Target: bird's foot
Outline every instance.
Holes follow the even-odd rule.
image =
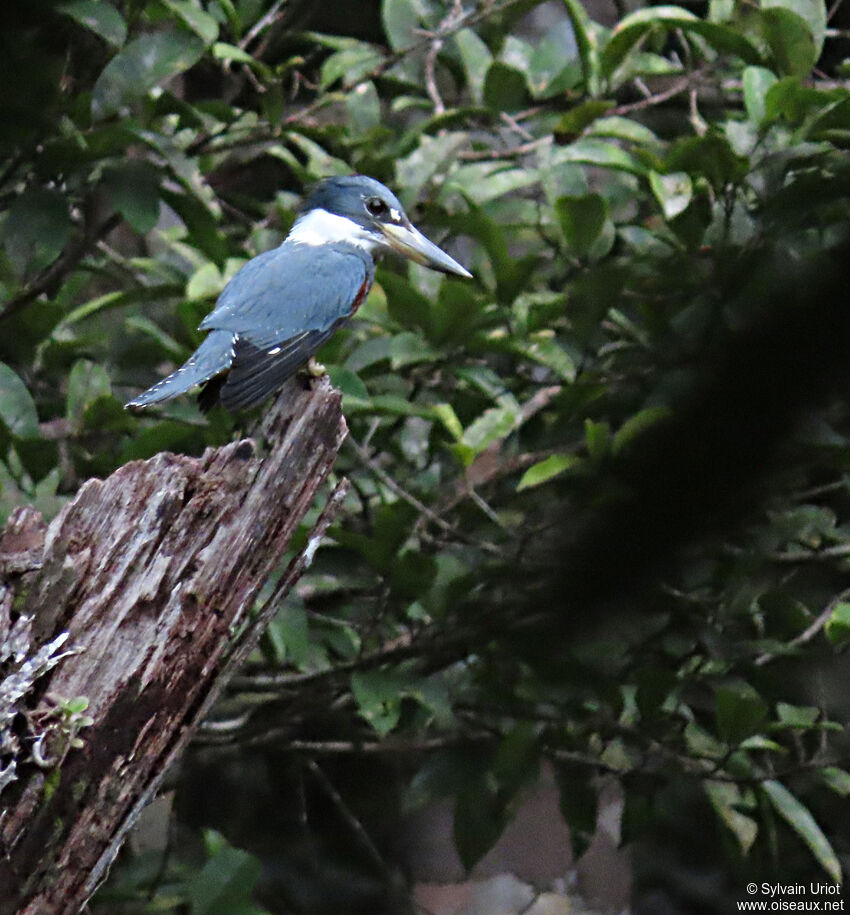
[[[306,371],[311,377],[318,378],[326,374],[326,367],[314,358],[316,357],[310,356],[306,366]]]

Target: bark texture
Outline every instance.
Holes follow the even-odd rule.
[[[0,660],[0,676],[17,662],[17,674],[6,679],[7,724],[5,761],[0,740],[0,790],[7,772],[0,813],[0,915],[77,913],[107,872],[125,834],[236,665],[253,648],[278,599],[304,570],[345,491],[337,488],[302,554],[294,560],[259,616],[233,649],[232,633],[246,618],[267,578],[280,563],[294,531],[327,476],[346,431],[338,396],[325,378],[309,391],[294,380],[282,393],[262,424],[267,449],[261,454],[252,439],[235,442],[195,458],[165,453],[123,466],[106,480],[89,480],[48,527],[30,508],[12,516],[0,541],[0,641],[12,646]],[[62,701],[87,696],[92,723],[80,730],[83,746],[70,747],[69,721],[61,716]],[[14,743],[21,749],[29,741],[30,755],[9,761]]]

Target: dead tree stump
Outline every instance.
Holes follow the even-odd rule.
[[[346,431],[338,395],[324,378],[312,391],[290,382],[262,423],[267,449],[262,455],[251,439],[208,450],[200,459],[165,453],[123,466],[105,480],[89,480],[48,526],[33,509],[19,509],[10,519],[0,541],[0,905],[0,915],[70,915],[79,911],[106,873],[125,835],[234,668],[251,651],[281,596],[306,567],[345,490],[338,486],[302,554],[295,558],[256,620],[249,614],[267,577],[281,562],[293,534],[331,468]],[[77,732],[81,719],[75,697],[88,697],[85,726]],[[233,632],[247,623],[248,629],[233,648]]]

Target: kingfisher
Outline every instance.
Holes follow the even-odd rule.
[[[340,326],[355,314],[373,285],[376,258],[391,251],[440,272],[470,278],[472,274],[412,225],[397,197],[383,184],[367,176],[330,177],[319,182],[309,195],[284,243],[249,260],[225,286],[212,312],[206,316],[198,328],[210,332],[184,365],[129,402],[127,408],[140,408],[171,399],[198,385],[203,385],[198,401],[204,411],[219,403],[231,411],[257,406],[303,366]]]

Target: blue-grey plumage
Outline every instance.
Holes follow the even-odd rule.
[[[468,271],[412,227],[397,198],[379,182],[362,176],[328,179],[317,185],[283,244],[250,260],[227,284],[214,309],[199,326],[211,333],[182,367],[128,403],[127,407],[142,407],[170,399],[200,384],[207,384],[199,399],[204,409],[219,401],[230,410],[253,407],[279,388],[360,306],[374,281],[375,257],[389,249],[441,271],[469,277]]]
[[[249,339],[256,347],[273,346],[307,330],[325,330],[350,315],[352,306],[365,284],[370,287],[374,277],[374,262],[366,252],[346,243],[311,247],[288,240],[278,248],[252,259],[229,282],[211,313],[205,317],[200,326],[201,330],[226,330]]]

